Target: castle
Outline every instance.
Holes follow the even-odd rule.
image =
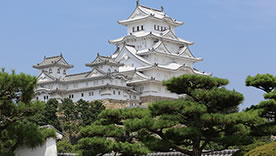
[[[194,43],[183,39],[176,36],[175,31],[176,27],[183,25],[183,22],[178,21],[168,16],[164,11],[163,6],[160,10],[147,7],[142,5],[137,1],[136,7],[132,14],[125,20],[117,22],[127,28],[127,35],[117,39],[108,41],[117,47],[116,51],[110,56],[102,56],[98,54],[95,60],[85,65],[92,68],[90,71],[76,74],[68,74],[68,70],[74,66],[66,62],[62,55],[51,57],[44,57],[43,61],[32,67],[39,69],[40,73],[38,77],[38,83],[35,92],[35,99],[45,101],[51,98],[55,98],[59,100],[66,98],[70,98],[75,102],[81,99],[89,101],[108,99],[127,101],[128,105],[135,105],[140,103],[149,102],[162,99],[177,99],[178,95],[171,93],[162,85],[162,81],[184,74],[192,74],[211,75],[192,68],[193,64],[202,60],[202,58],[198,58],[192,55],[189,47]]]

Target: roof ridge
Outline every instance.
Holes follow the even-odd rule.
[[[79,73],[67,75],[64,77],[75,76],[85,74],[87,74],[91,72],[92,71],[90,71],[86,72]]]
[[[153,8],[148,7],[143,5],[138,5],[147,9],[148,9],[160,12],[160,13],[164,13],[162,12],[164,11]]]
[[[50,59],[54,58],[63,57],[59,55],[57,56],[45,57],[45,59]]]

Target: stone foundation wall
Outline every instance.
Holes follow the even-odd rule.
[[[177,100],[173,98],[162,97],[150,96],[146,96],[144,97],[139,98],[141,99],[142,106],[143,105],[147,104],[145,105],[147,105],[151,103],[156,101],[171,100]]]
[[[140,100],[133,101],[125,100],[117,100],[111,99],[99,100],[102,102],[106,109],[117,109],[128,108],[128,107],[136,105],[137,106],[141,106],[146,107],[153,102],[157,101],[170,100],[176,100],[173,98],[158,97],[154,96],[148,96],[144,97],[141,97]]]

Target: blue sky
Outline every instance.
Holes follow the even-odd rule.
[[[116,23],[119,20],[125,19],[130,15],[134,9],[136,4],[135,0],[41,0],[0,0],[0,67],[5,67],[7,72],[15,68],[17,73],[23,72],[33,75],[38,75],[38,71],[32,68],[32,65],[40,62],[44,56],[52,56],[57,55],[61,52],[69,63],[76,65],[69,73],[81,72],[90,70],[83,65],[93,60],[98,52],[105,56],[114,53],[115,47],[109,44],[108,40],[118,38],[126,34],[126,28]],[[141,4],[156,8],[160,8],[161,4],[165,8],[165,12],[170,16],[185,23],[182,27],[177,28],[176,32],[179,37],[196,42],[191,48],[194,55],[198,57],[203,57],[205,61],[195,64],[195,67],[204,71],[213,73],[213,76],[230,79],[229,89],[234,89],[244,94],[245,100],[240,109],[242,109],[261,101],[263,92],[253,88],[245,87],[245,78],[249,75],[254,75],[258,73],[270,73],[275,75],[276,59],[276,0],[194,0],[190,1],[186,0],[140,0]]]

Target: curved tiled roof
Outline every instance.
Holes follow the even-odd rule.
[[[167,30],[167,31],[162,33],[162,34],[151,32],[143,32],[145,31],[136,32],[126,36],[124,36],[120,38],[112,40],[109,40],[109,43],[113,44],[117,44],[125,41],[126,39],[131,38],[135,38],[150,37],[161,38],[165,40],[177,42],[186,44],[191,45],[195,43],[193,42],[182,39],[178,37],[174,38],[175,39],[166,37],[164,36],[171,30]]]
[[[61,66],[67,68],[71,68],[74,66],[69,64],[68,64],[62,55],[58,55],[60,56],[46,57],[44,57],[43,61],[40,63],[36,65],[33,65],[33,68],[41,69],[43,68],[55,66]]]
[[[155,18],[159,20],[165,20],[171,24],[175,26],[179,26],[185,24],[182,22],[178,21],[174,19],[173,19],[164,13],[163,8],[161,9],[163,10],[159,10],[138,4],[136,8],[129,18],[126,20],[124,20],[118,21],[119,24],[126,25],[131,22],[138,21],[136,20],[144,19],[150,17]],[[133,13],[134,14],[136,10],[138,10],[144,14],[144,16],[140,17],[133,17]]]

